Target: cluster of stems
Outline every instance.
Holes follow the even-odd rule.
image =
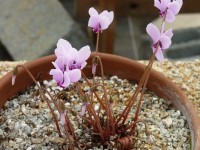
[[[120,138],[127,135],[131,135],[134,133],[137,123],[142,121],[138,119],[139,113],[141,107],[141,103],[146,87],[152,68],[152,67],[158,47],[160,43],[158,42],[155,47],[156,48],[148,64],[145,69],[143,74],[133,95],[131,96],[127,105],[120,115],[116,117],[113,115],[112,106],[111,108],[112,102],[109,98],[105,84],[104,79],[104,72],[102,62],[100,57],[98,54],[99,37],[100,35],[98,31],[97,36],[96,49],[96,53],[93,64],[95,68],[93,72],[93,80],[90,82],[82,71],[82,76],[86,83],[90,88],[90,93],[83,92],[83,91],[79,82],[75,83],[76,86],[81,98],[83,99],[82,103],[86,103],[86,114],[82,116],[76,112],[75,115],[82,119],[82,124],[88,124],[93,130],[93,134],[100,138],[102,143],[109,142],[110,136],[116,136]],[[32,79],[38,88],[41,98],[45,100],[50,110],[54,120],[60,137],[63,137],[60,127],[58,119],[50,103],[50,99],[58,111],[61,117],[62,111],[66,111],[65,108],[61,107],[62,101],[56,99],[59,99],[52,96],[45,88],[41,87],[29,70],[23,65],[18,65],[15,69],[15,73],[18,67],[22,67],[28,74]],[[65,115],[65,124],[63,125],[65,132],[65,136],[68,140],[69,144],[69,148],[72,150],[74,149],[74,144],[79,143],[74,132],[74,129],[67,114],[69,111]],[[133,109],[134,103],[135,105],[137,98],[138,100],[136,107],[136,112],[134,117],[131,123],[127,124],[127,119],[130,112]],[[96,68],[97,64],[100,66],[102,85],[98,85],[95,80],[96,72]],[[97,86],[101,86],[103,91],[103,97],[99,96],[97,91],[93,90]],[[99,105],[97,112],[94,107],[94,98],[98,101]],[[164,29],[165,17],[164,16],[161,28],[162,33]],[[145,123],[145,132],[147,136],[149,135],[148,130]],[[104,119],[102,124],[102,118]]]

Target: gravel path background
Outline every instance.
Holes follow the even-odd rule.
[[[198,60],[200,59],[196,60],[190,61],[192,60],[186,61],[169,61],[167,60],[161,63],[162,62],[155,62],[153,68],[160,72],[164,73],[165,76],[169,78],[175,83],[185,92],[188,97],[193,103],[195,105],[199,115],[200,117],[200,60]],[[21,63],[25,63],[25,61],[21,61],[11,62],[6,61],[2,62],[0,60],[0,78],[13,69],[16,65]],[[139,61],[142,63],[146,64],[149,62],[145,61]]]

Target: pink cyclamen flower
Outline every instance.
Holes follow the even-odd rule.
[[[166,14],[166,15],[165,21],[168,22],[173,22],[175,19],[175,17],[179,12],[182,6],[183,2],[182,0],[171,0],[173,1],[169,0],[154,0],[154,6],[158,8],[160,11],[160,16],[163,17],[165,16],[165,12]]]
[[[82,106],[80,114],[80,116],[84,117],[82,116],[84,116],[86,112],[86,108],[88,104],[89,103],[83,103]]]
[[[88,24],[88,26],[92,28],[95,33],[96,31],[96,33],[100,31],[102,32],[104,30],[108,28],[108,27],[112,22],[114,18],[114,14],[113,11],[109,12],[106,10],[99,14],[98,13],[92,6],[89,10],[89,14],[90,16]]]
[[[78,51],[74,48],[73,48],[69,42],[63,39],[59,39],[58,44],[57,42],[57,47],[55,50],[55,54],[57,57],[57,58],[55,62],[53,62],[55,69],[51,69],[50,74],[51,75],[52,75],[54,80],[56,80],[57,84],[62,87],[65,88],[69,86],[71,84],[69,83],[77,82],[81,77],[81,69],[83,69],[86,65],[87,64],[86,61],[89,57],[91,53],[90,47],[88,46],[86,46],[82,48]]]
[[[171,39],[173,35],[172,30],[173,29],[170,29],[163,33],[161,32],[160,31],[156,26],[151,23],[147,25],[146,30],[149,35],[152,38],[153,42],[153,46],[152,44],[153,53],[156,49],[157,50],[156,54],[156,58],[160,61],[164,61],[163,50],[168,49],[171,44]]]

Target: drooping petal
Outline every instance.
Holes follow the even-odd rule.
[[[89,12],[90,16],[98,16],[98,12],[95,10],[97,9],[95,9],[92,7],[91,7],[88,12]]]
[[[174,13],[172,14],[177,15],[179,13],[180,9],[181,8],[179,3],[175,1],[171,2],[168,6],[168,10],[169,9]]]
[[[71,83],[74,82],[78,82],[76,81],[80,80],[81,76],[81,72],[80,69],[74,69],[67,72],[68,73],[68,77],[69,77]]]
[[[175,16],[173,12],[169,9],[168,8],[165,20],[167,22],[173,22],[175,20]]]
[[[57,84],[60,85],[62,84],[63,80],[63,72],[59,69],[51,69],[49,74],[52,75],[54,80],[56,80]]]
[[[64,74],[63,79],[63,83],[60,85],[64,88],[67,88],[70,84],[71,82],[67,71],[65,71]]]
[[[173,35],[172,29],[169,29],[163,34],[169,37],[170,39],[174,36]]]
[[[146,30],[149,35],[152,39],[154,44],[157,43],[160,37],[160,32],[158,28],[154,25],[151,23],[149,23],[146,28]]]
[[[161,49],[166,49],[170,47],[171,43],[171,39],[169,37],[165,36],[161,36],[160,39],[161,45],[162,45]]]
[[[91,51],[89,46],[85,46],[81,48],[78,52],[78,56],[76,61],[77,63],[81,63],[85,61],[90,57]]]
[[[164,60],[164,57],[163,52],[159,46],[157,50],[155,57],[156,55],[157,60],[162,61]],[[154,50],[155,52],[155,49]]]

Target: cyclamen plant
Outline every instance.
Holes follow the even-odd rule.
[[[128,103],[125,108],[119,116],[114,116],[113,111],[113,107],[114,103],[111,96],[108,95],[104,81],[103,64],[102,66],[101,58],[98,53],[99,37],[103,30],[107,29],[112,22],[114,17],[114,13],[106,11],[106,10],[99,14],[93,7],[89,9],[89,13],[90,17],[87,25],[97,34],[96,51],[95,56],[93,59],[92,70],[93,78],[92,82],[88,80],[82,69],[87,65],[87,60],[91,54],[90,46],[85,46],[78,51],[67,41],[63,39],[59,39],[55,50],[56,60],[52,63],[55,68],[50,70],[50,74],[56,82],[61,88],[66,89],[72,85],[76,87],[80,95],[80,103],[82,106],[80,111],[78,112],[66,109],[64,103],[65,99],[59,97],[51,96],[49,92],[40,86],[40,85],[25,66],[20,65],[15,68],[13,72],[12,84],[14,85],[16,78],[18,67],[23,67],[38,87],[39,92],[41,96],[47,103],[53,116],[60,137],[66,137],[68,140],[70,150],[73,150],[75,145],[80,149],[84,149],[84,146],[81,146],[75,134],[73,125],[70,121],[68,114],[71,113],[77,118],[80,126],[88,125],[93,131],[93,136],[103,144],[110,141],[111,137],[115,139],[115,143],[110,145],[119,149],[131,149],[131,139],[138,122],[143,122],[145,125],[145,133],[151,142],[154,142],[155,138],[149,133],[148,128],[144,122],[138,119],[141,103],[152,67],[155,58],[160,61],[164,60],[163,51],[169,48],[171,44],[171,39],[173,35],[172,29],[165,30],[165,22],[173,22],[176,16],[179,12],[183,4],[182,0],[154,0],[154,6],[159,9],[159,13],[162,18],[162,24],[160,29],[151,23],[147,24],[146,30],[153,42],[152,46],[153,54],[142,76],[134,93],[130,98]],[[137,99],[138,101],[135,115],[131,122],[127,122],[128,116],[134,105]],[[96,71],[96,67],[100,67],[102,83],[101,85],[95,81]],[[80,84],[80,79],[84,79],[87,84],[90,87],[88,91],[84,92]],[[58,119],[46,95],[50,98],[61,116]],[[103,91],[103,97],[100,97],[96,91],[98,86],[102,87]],[[98,110],[96,111],[94,104],[94,99],[98,100]],[[65,133],[60,132],[62,126],[64,129]]]

